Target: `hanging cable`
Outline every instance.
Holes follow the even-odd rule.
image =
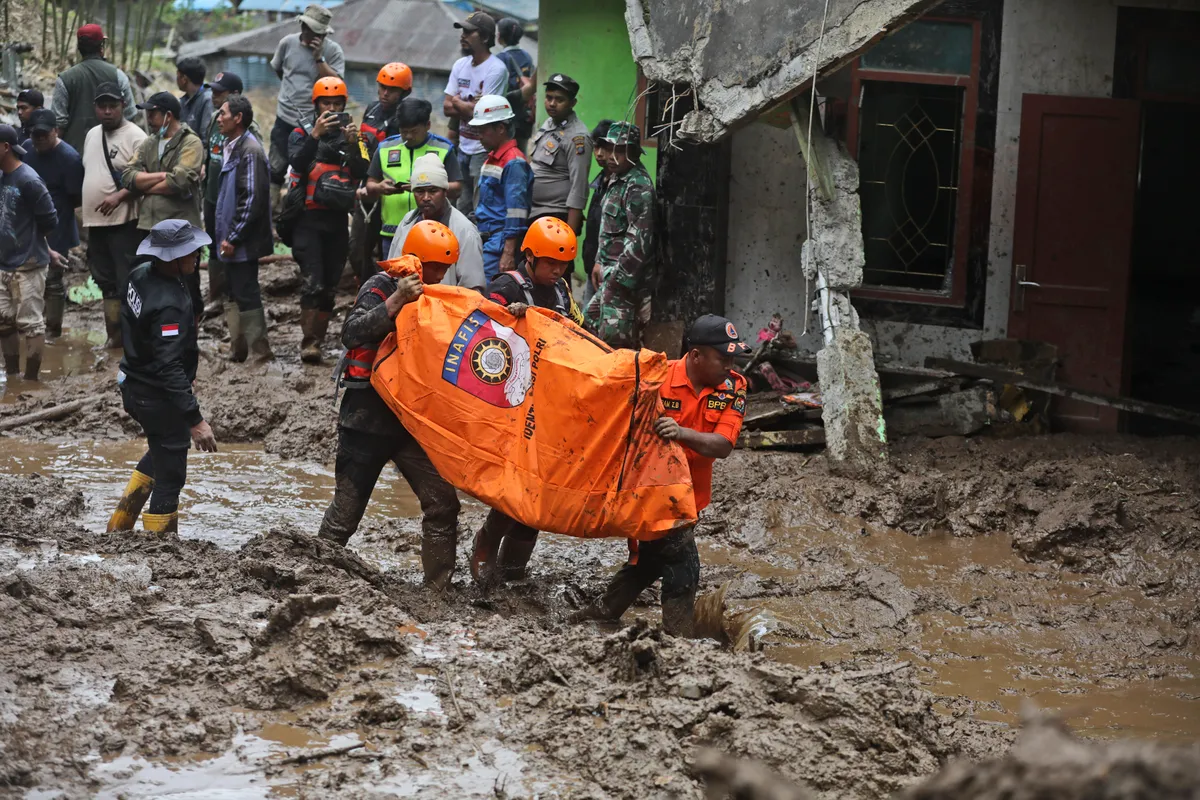
[[[810,105],[808,122],[806,155],[811,163],[806,164],[806,181],[804,205],[805,213],[806,238],[810,257],[816,271],[820,274],[820,266],[816,258],[816,250],[812,234],[811,203],[812,181],[811,171],[812,133],[816,102],[816,82],[820,65],[821,52],[826,29],[829,6],[829,0],[825,0],[823,14],[813,64],[810,92]],[[805,277],[805,296],[806,302],[805,319],[803,335],[808,333],[809,312],[808,305],[809,298],[808,277],[806,272]],[[825,311],[823,327],[831,318],[831,312],[828,287],[824,292]],[[823,281],[818,281],[819,288]]]

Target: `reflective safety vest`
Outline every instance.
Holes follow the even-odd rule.
[[[411,150],[398,135],[384,140],[377,151],[382,174],[398,185],[411,182],[413,161],[428,153],[435,153],[443,161],[448,151],[453,148],[453,144],[440,136],[431,133],[425,143]],[[382,227],[381,232],[383,236],[392,237],[407,214],[417,207],[411,190],[393,195],[385,195],[380,198]]]

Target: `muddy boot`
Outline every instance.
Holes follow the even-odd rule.
[[[0,350],[3,354],[6,374],[11,376],[20,374],[20,354],[19,335],[14,331],[0,334]]]
[[[482,527],[476,534],[473,541],[469,566],[472,579],[477,583],[490,585],[495,576],[499,550],[503,540],[503,533],[502,526],[494,524],[493,518],[498,512],[492,511]]]
[[[206,318],[214,317],[222,312],[226,293],[227,275],[226,268],[219,260],[210,258],[208,273],[208,298],[202,315]]]
[[[143,528],[145,532],[161,533],[178,533],[178,512],[170,512],[165,514],[157,514],[145,513],[142,515],[143,523]]]
[[[274,358],[267,339],[267,326],[264,309],[260,308],[241,313],[241,325],[247,347],[254,363],[261,364],[268,362]]]
[[[108,349],[123,349],[123,344],[121,322],[121,299],[107,299],[103,300],[103,307],[107,340],[104,346]]]
[[[235,303],[230,302],[225,304],[225,318],[230,338],[230,346],[229,359],[234,362],[239,363],[246,361],[248,351],[247,341],[243,325],[243,317]]]
[[[664,631],[672,635],[684,638],[694,638],[695,616],[694,612],[696,591],[693,589],[680,595],[668,597],[664,594],[662,598],[662,623]]]
[[[302,331],[301,354],[301,361],[310,364],[320,364],[322,359],[321,346],[324,336],[324,332],[318,335],[317,330],[319,310],[311,309],[302,309],[300,321]]]
[[[436,591],[443,591],[450,587],[455,566],[456,554],[456,541],[450,537],[425,535],[422,539],[421,550],[421,558],[424,575],[424,585]]]
[[[514,531],[505,536],[500,548],[497,560],[498,566],[504,581],[514,581],[523,580],[527,575],[527,566],[536,545],[538,533],[524,526],[516,525]]]
[[[44,313],[45,317],[46,337],[57,338],[62,335],[62,326],[65,309],[65,297],[58,294],[46,296]]]
[[[26,364],[24,378],[28,381],[40,381],[40,371],[43,358],[45,337],[41,335],[26,337]]]
[[[123,531],[133,530],[136,521],[152,492],[154,484],[153,478],[135,469],[132,474],[112,515],[106,527],[106,532]]]
[[[568,621],[573,622],[592,620],[617,621],[645,589],[654,583],[658,576],[656,571],[627,564],[615,575],[602,596],[587,607],[569,616]]]

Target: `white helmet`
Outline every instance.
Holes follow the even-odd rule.
[[[484,95],[476,103],[473,117],[468,124],[475,126],[481,126],[496,122],[514,119],[515,115],[510,103],[505,97],[497,95]]]

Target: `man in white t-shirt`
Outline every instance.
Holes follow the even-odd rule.
[[[481,168],[488,155],[478,137],[478,132],[466,123],[473,119],[475,102],[486,94],[505,95],[508,84],[508,71],[504,62],[491,54],[490,49],[495,43],[496,23],[491,16],[483,12],[475,12],[454,26],[462,30],[460,40],[463,56],[453,66],[445,92],[443,111],[448,118],[456,118],[460,121],[458,151],[464,184],[456,206],[466,215],[472,214],[476,205],[475,196]]]
[[[88,231],[87,261],[91,275],[102,293],[108,347],[119,348],[123,345],[120,320],[121,303],[129,270],[144,235],[137,229],[138,215],[137,198],[120,185],[120,177],[124,169],[134,158],[147,134],[141,127],[124,118],[125,100],[117,83],[101,83],[95,91],[95,114],[100,123],[86,133],[82,155],[84,170],[81,211],[82,223]]]

